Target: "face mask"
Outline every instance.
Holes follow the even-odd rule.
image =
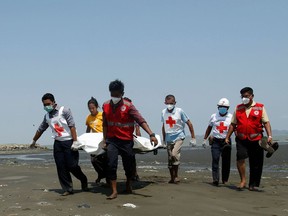
[[[218,109],[219,111],[220,116],[221,115],[225,115],[227,113],[228,109],[229,108],[223,107],[219,107]]]
[[[242,99],[242,103],[245,105],[249,103],[250,101],[250,99],[248,98],[243,97]]]
[[[113,103],[113,104],[117,104],[121,99],[122,98],[115,97],[111,97],[111,99]]]
[[[175,105],[171,104],[167,104],[167,108],[170,112],[173,108],[174,110]]]
[[[44,106],[44,110],[48,112],[49,113],[54,109],[53,105],[47,105],[49,106]]]

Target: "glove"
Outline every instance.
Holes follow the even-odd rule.
[[[207,139],[203,139],[203,143],[202,144],[203,148],[207,148],[207,143],[206,145]]]
[[[192,147],[196,147],[196,139],[194,138],[192,138],[189,143],[190,146]]]
[[[73,143],[71,147],[71,150],[76,151],[77,151],[81,148],[82,144],[81,143],[77,141],[73,141]]]

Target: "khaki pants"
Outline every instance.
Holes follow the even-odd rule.
[[[168,167],[171,168],[173,164],[174,165],[179,165],[180,163],[181,147],[184,141],[185,140],[179,139],[181,140],[178,140],[174,143],[167,143],[168,160]]]

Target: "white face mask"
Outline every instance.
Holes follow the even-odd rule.
[[[171,104],[168,104],[166,105],[168,110],[170,111],[174,109],[175,105]]]
[[[249,103],[250,101],[250,99],[248,98],[243,97],[242,99],[242,103],[245,105]]]
[[[117,104],[121,99],[121,96],[120,98],[116,97],[111,97],[111,101],[112,99],[113,104]]]

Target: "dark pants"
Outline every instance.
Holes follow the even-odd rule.
[[[259,145],[259,141],[241,140],[237,138],[236,137],[237,156],[237,160],[244,160],[249,157],[249,169],[250,167],[249,176],[249,187],[259,187],[261,179],[263,167],[264,157],[264,150]]]
[[[214,138],[213,141],[211,148],[212,158],[212,172],[213,182],[219,182],[219,167],[220,155],[222,158],[222,182],[227,182],[229,178],[230,173],[231,155],[231,145],[226,145],[225,140],[223,139],[218,139]]]
[[[98,175],[98,180],[100,180],[107,177],[108,167],[108,161],[107,152],[102,153],[104,154],[98,155],[91,155],[91,162],[94,168]]]
[[[108,169],[107,176],[109,180],[116,180],[117,178],[118,154],[119,155],[121,155],[122,159],[123,166],[125,171],[125,174],[128,179],[133,177],[133,159],[134,155],[133,148],[134,143],[133,140],[122,140],[115,138],[112,139],[107,139],[106,141],[107,147],[108,165]]]
[[[71,150],[71,146],[73,142],[73,140],[63,141],[59,141],[55,140],[54,145],[53,151],[54,153],[54,159],[56,164],[58,176],[61,186],[64,191],[67,191],[72,192],[73,190],[72,178],[71,177],[70,172],[78,179],[81,181],[81,186],[87,185],[87,178],[83,172],[78,164],[79,160],[79,152],[77,151],[73,151]]]

